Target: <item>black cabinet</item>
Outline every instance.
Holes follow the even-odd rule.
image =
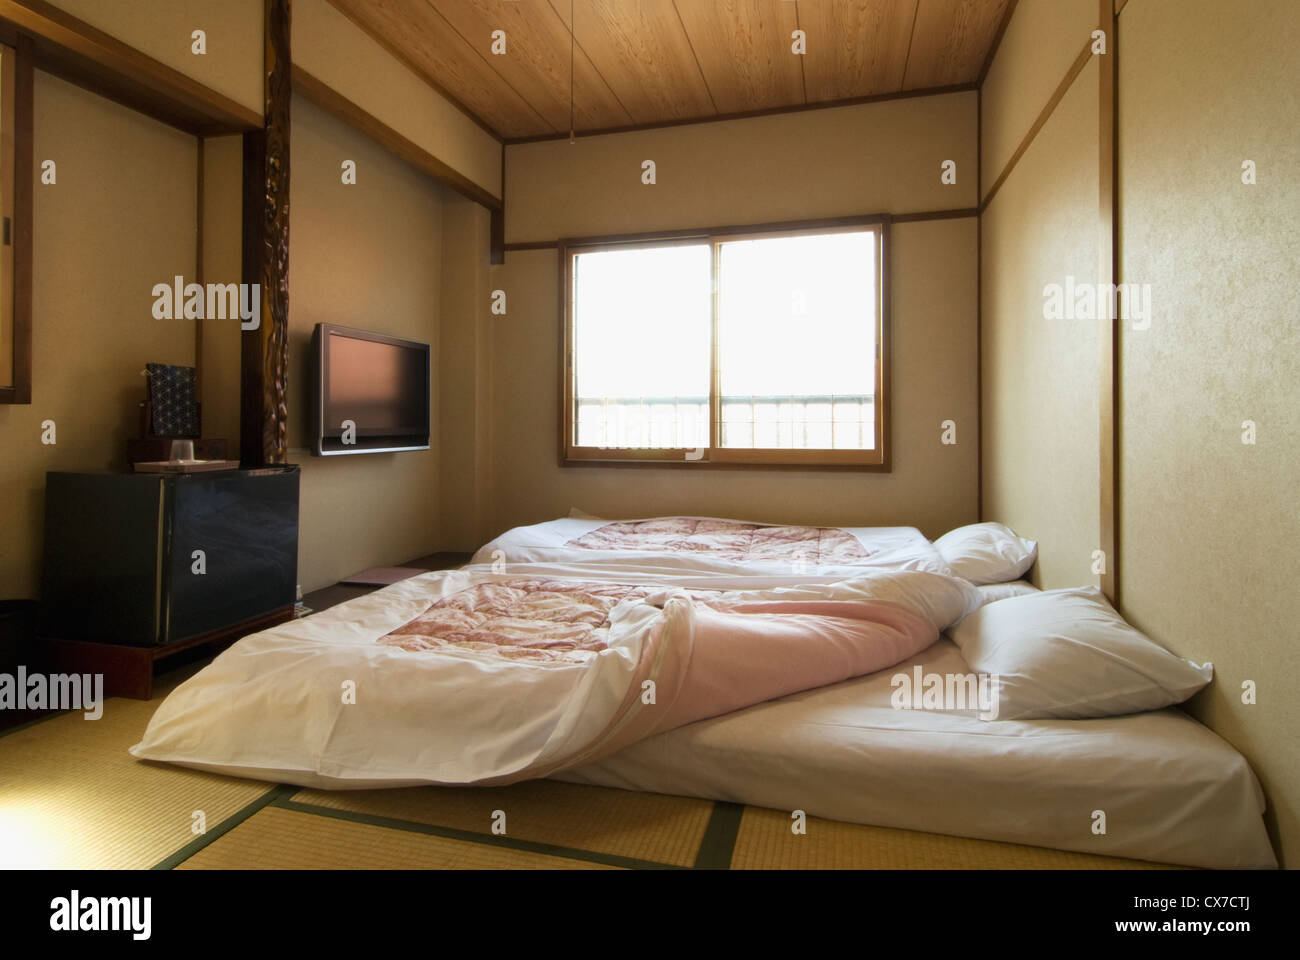
[[[299,471],[293,466],[189,475],[47,473],[45,543],[42,589],[41,633],[66,640],[149,645],[179,642],[253,620],[295,603],[298,541]]]

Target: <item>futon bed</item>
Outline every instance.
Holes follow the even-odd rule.
[[[963,675],[971,671],[956,646],[945,637],[919,655],[887,670],[705,720],[636,743],[596,763],[556,774],[557,779],[649,792],[727,800],[837,820],[1210,868],[1273,868],[1277,864],[1263,823],[1264,797],[1247,761],[1225,741],[1176,707],[1117,717],[984,722],[973,708],[954,712],[893,708],[891,679],[899,674]]]
[[[528,563],[600,563],[612,567],[631,567],[739,575],[784,577],[792,573],[807,577],[833,579],[853,576],[868,570],[918,570],[947,574],[951,572],[931,541],[914,527],[826,527],[780,525],[718,518],[678,516],[616,521],[578,515],[511,529],[479,549],[473,557],[473,563],[517,564]]]
[[[1263,796],[1249,765],[1232,747],[1172,705],[1209,682],[1210,667],[1180,660],[1138,635],[1092,591],[1065,591],[1057,598],[1016,580],[1033,562],[1037,546],[992,523],[962,528],[933,544],[913,528],[786,527],[707,518],[610,521],[573,517],[509,531],[482,548],[468,568],[426,574],[242,640],[172,694],[156,713],[134,756],[236,775],[334,789],[429,784],[494,784],[547,776],[576,782],[740,802],[847,821],[1204,867],[1275,867],[1262,818]],[[899,699],[900,677],[972,677],[1024,639],[1003,641],[1006,624],[1029,618],[1034,604],[1048,609],[1048,642],[1028,644],[1031,668],[1004,667],[1005,719],[981,702],[917,709]],[[1057,649],[1050,612],[1057,607],[1095,630],[1055,665],[1032,665],[1041,650]],[[1089,683],[1101,687],[1101,700],[1075,694]]]

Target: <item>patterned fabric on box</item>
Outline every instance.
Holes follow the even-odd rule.
[[[149,363],[146,368],[150,380],[151,432],[157,436],[197,437],[200,431],[198,410],[195,393],[195,369],[191,367]]]

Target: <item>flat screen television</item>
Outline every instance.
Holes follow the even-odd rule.
[[[331,324],[317,324],[313,332],[311,370],[312,454],[324,456],[430,449],[430,346],[426,344]]]

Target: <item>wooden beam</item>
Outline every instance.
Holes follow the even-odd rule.
[[[502,248],[508,252],[550,249],[557,249],[563,245],[649,241],[671,237],[724,235],[750,232],[810,230],[855,225],[866,221],[879,222],[905,223],[978,217],[979,212],[976,207],[900,214],[877,213],[805,220],[771,222],[744,226],[728,225],[724,226],[695,227],[581,238],[507,243]]]
[[[1099,405],[1099,548],[1105,556],[1100,588],[1112,604],[1118,607],[1118,461],[1119,319],[1110,308],[1116,301],[1107,296],[1100,322]],[[1120,274],[1117,195],[1117,54],[1116,19],[1112,0],[1099,0],[1099,23],[1105,37],[1105,53],[1100,55],[1099,110],[1099,276],[1099,289],[1110,290]]]
[[[942,210],[891,215],[893,224],[969,218],[978,216],[979,212],[978,207]]]
[[[986,208],[1048,120],[1092,55],[1091,50],[1092,40],[1089,36],[1069,69],[1000,173],[991,185],[988,194],[979,201],[981,211]]]
[[[265,134],[261,131],[249,131],[242,137],[242,192],[241,279],[244,284],[259,284],[259,291],[252,299],[258,306],[263,325],[265,321],[264,302],[261,297],[263,220],[266,198]],[[261,414],[263,381],[263,342],[260,328],[254,331],[242,331],[240,339],[240,426],[239,449],[241,465],[249,468],[262,466]]]
[[[500,150],[500,206],[491,209],[489,245],[489,264],[494,265],[500,265],[505,263],[505,220],[504,205],[506,182],[506,152],[503,146]]]
[[[391,153],[464,196],[493,210],[500,208],[501,200],[426,150],[382,122],[362,108],[299,66],[295,65],[291,68],[293,90],[314,104],[375,141]]]
[[[205,174],[205,139],[199,136],[196,140],[196,222],[195,245],[195,269],[194,282],[201,286],[205,284],[204,269],[204,214]],[[204,321],[202,316],[195,318],[195,369],[194,388],[197,399],[201,400],[202,392]],[[203,426],[200,418],[200,433]]]
[[[261,115],[150,57],[43,0],[0,0],[0,21],[8,32],[30,38],[38,67],[173,126],[201,136],[235,133],[262,126]]]
[[[31,39],[21,35],[16,38],[13,102],[14,118],[13,208],[11,212],[12,230],[12,385],[0,389],[0,403],[30,404],[32,395],[33,355],[32,273],[33,253],[33,186],[34,170],[33,147],[34,90],[33,51]]]
[[[525,242],[521,243],[507,243],[503,245],[503,252],[508,252],[551,249],[558,249],[560,245],[560,241],[556,240],[550,241]]]
[[[976,522],[984,522],[983,450],[984,428],[983,405],[983,313],[982,213],[976,223],[977,256],[976,275],[976,417],[977,436],[976,457],[977,474],[976,479]],[[982,86],[977,92],[977,120],[976,131],[977,141],[976,174],[977,186],[976,201],[978,207],[982,191]],[[994,45],[994,50],[1001,35],[1001,29]]]
[[[504,263],[504,257],[506,248],[504,240],[505,228],[503,208],[491,209],[490,226],[490,247],[489,262],[493,265],[499,265]]]
[[[241,345],[241,462],[247,467],[287,463],[287,384],[289,229],[291,60],[290,55],[291,0],[264,0],[264,58],[265,128],[244,134],[243,245],[243,282],[260,284],[260,323],[257,329],[243,331]]]

